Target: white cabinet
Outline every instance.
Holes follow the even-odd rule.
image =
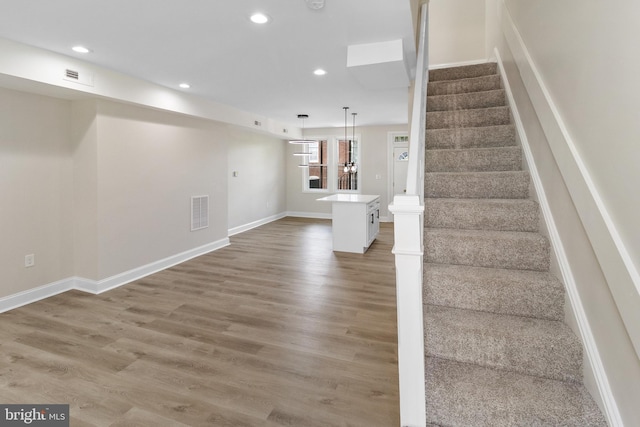
[[[377,236],[379,232],[380,201],[378,200],[367,204],[367,248],[374,241]]]
[[[332,221],[333,251],[364,253],[375,239],[379,231],[379,219],[380,201],[378,195],[335,194],[317,200],[325,202],[332,202]]]

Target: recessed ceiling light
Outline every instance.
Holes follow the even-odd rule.
[[[269,22],[270,18],[266,15],[262,13],[256,13],[250,16],[251,21],[257,24],[263,24]]]
[[[179,84],[179,87],[185,89],[189,89],[191,87],[190,84],[186,83],[183,83]]]
[[[72,47],[72,50],[78,53],[89,53],[90,51],[89,49],[83,46],[76,46]]]
[[[327,74],[327,72],[323,69],[315,69],[313,73],[318,76],[322,76]]]

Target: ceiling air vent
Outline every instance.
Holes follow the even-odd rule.
[[[191,199],[191,231],[193,231],[209,227],[209,213],[208,208],[209,200],[209,196],[193,196]]]
[[[79,80],[79,72],[74,70],[66,69],[65,75],[67,79],[70,79]]]
[[[305,0],[309,8],[316,10],[321,9],[324,7],[325,1],[326,0]]]

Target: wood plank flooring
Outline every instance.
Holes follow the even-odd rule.
[[[97,296],[74,290],[0,315],[0,403],[69,403],[72,426],[385,426],[399,426],[395,284],[391,223],[382,223],[380,236],[365,255],[332,252],[331,247],[331,221],[287,218],[232,237],[230,246]]]

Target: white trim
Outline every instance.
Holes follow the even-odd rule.
[[[396,249],[396,248],[395,244],[392,248],[392,254],[397,255],[421,256],[423,256],[424,252],[425,251],[406,250]]]
[[[53,296],[65,292],[74,288],[74,281],[72,277],[41,286],[14,294],[0,298],[0,313],[1,313]]]
[[[488,62],[486,58],[482,59],[481,59],[466,61],[450,63],[431,65],[429,65],[429,70],[433,70],[453,67],[457,67],[470,65],[474,65],[483,64]]]
[[[555,253],[573,312],[576,319],[586,354],[602,400],[609,425],[616,427],[623,426],[622,420],[610,386],[602,361],[577,289],[574,277],[549,205],[543,185],[535,163],[531,149],[506,74],[499,51],[495,49],[496,58],[516,128],[522,144],[522,148],[529,168],[530,175],[536,191],[540,208],[549,234],[549,239]]]
[[[292,211],[288,211],[285,216],[304,218],[321,219],[329,219],[333,218],[331,213],[326,213],[306,212]]]
[[[99,294],[118,287],[168,268],[194,258],[224,247],[229,245],[229,239],[225,238],[169,257],[168,257],[98,281],[95,281],[83,278],[74,278],[75,289],[95,294]]]
[[[228,230],[228,235],[231,236],[247,231],[252,229],[283,218],[288,215],[285,213],[282,213],[251,222],[240,226],[234,227]]]

